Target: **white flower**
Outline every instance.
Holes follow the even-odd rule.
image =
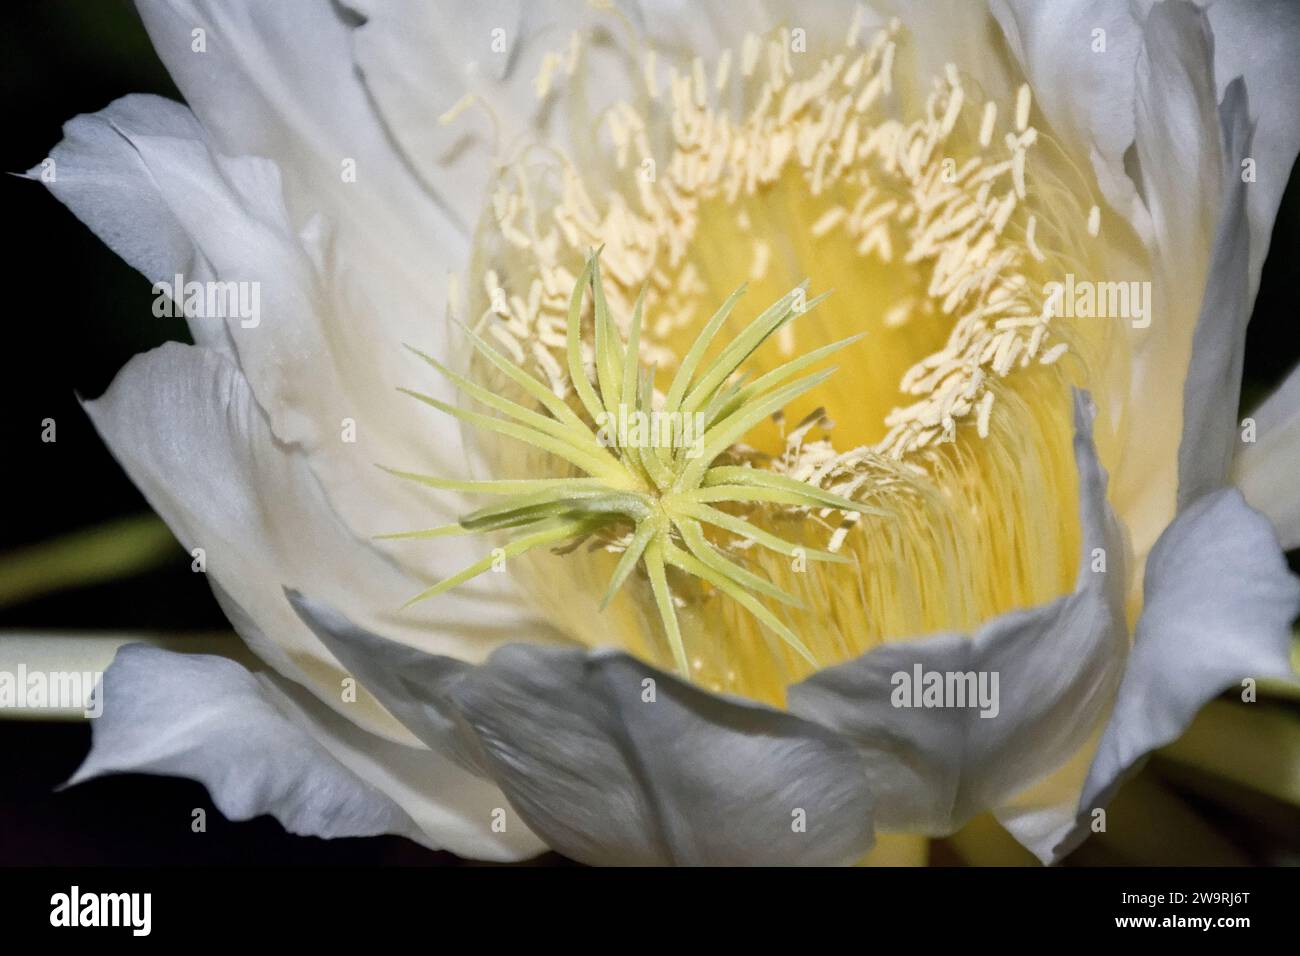
[[[261,322],[190,320],[195,346],[169,345],[132,360],[89,412],[114,453],[187,548],[203,547],[216,596],[265,669],[129,646],[110,668],[93,750],[74,780],[131,769],[196,777],[232,819],[271,812],[292,831],[330,836],[394,832],[468,856],[517,860],[550,847],[593,863],[822,863],[861,859],[879,831],[944,835],[986,809],[1045,862],[1072,849],[1130,769],[1178,734],[1205,701],[1245,678],[1291,678],[1287,640],[1300,595],[1279,547],[1300,545],[1300,506],[1293,485],[1300,417],[1296,375],[1258,415],[1258,442],[1242,445],[1235,420],[1244,337],[1276,208],[1300,142],[1296,48],[1300,17],[1290,3],[936,2],[909,4],[652,4],[606,9],[567,3],[169,2],[140,5],[151,38],[190,106],[131,96],[67,125],[50,190],[147,278],[259,282]],[[776,500],[751,506],[751,524],[852,559],[800,568],[743,532],[713,543],[803,604],[779,617],[806,647],[773,640],[748,607],[690,577],[631,576],[605,612],[597,608],[626,541],[611,533],[561,555],[536,551],[406,610],[409,597],[482,558],[495,541],[460,535],[378,542],[375,535],[455,522],[470,509],[461,480],[563,477],[554,458],[439,415],[393,390],[410,385],[455,408],[453,391],[402,345],[414,346],[496,395],[520,398],[449,317],[466,317],[500,353],[563,396],[576,386],[564,363],[567,302],[588,248],[602,244],[611,316],[627,330],[635,295],[647,281],[641,365],[675,369],[709,313],[745,278],[749,317],[805,279],[833,296],[749,358],[760,373],[859,331],[837,374],[791,404],[783,434],[766,424],[732,458],[871,506],[860,519]],[[897,674],[996,674],[997,711],[896,706]],[[1133,294],[1122,313],[1094,317],[1074,289]],[[432,489],[378,472],[375,463],[433,476]]]

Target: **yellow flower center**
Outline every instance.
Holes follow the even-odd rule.
[[[750,288],[737,310],[744,322],[803,281],[834,294],[798,322],[784,325],[744,366],[756,376],[852,335],[864,336],[834,356],[840,370],[747,435],[730,458],[870,505],[878,513],[854,514],[761,501],[725,507],[763,529],[845,555],[849,564],[808,562],[711,529],[710,540],[756,574],[801,599],[801,608],[773,607],[820,667],[844,661],[886,641],[946,630],[970,630],[993,615],[1052,599],[1072,587],[1080,549],[1069,388],[1114,358],[1113,326],[1057,316],[1044,287],[1068,274],[1094,275],[1101,215],[1090,199],[1092,184],[1034,125],[1028,86],[1001,103],[986,98],[950,66],[926,88],[906,77],[910,41],[896,23],[867,39],[855,22],[841,48],[814,57],[789,30],[754,37],[715,60],[662,70],[651,53],[641,60],[637,95],[595,117],[579,163],[530,147],[505,165],[480,231],[464,315],[478,316],[478,332],[578,408],[564,357],[567,309],[589,249],[599,247],[610,314],[625,336],[643,288],[645,324],[639,335],[640,362],[670,377],[715,309],[743,282]],[[514,560],[511,569],[556,626],[588,646],[616,645],[670,669],[674,660],[647,576],[635,573],[603,612],[599,604],[627,542],[605,538],[562,553],[537,550]],[[788,687],[815,666],[708,582],[670,570],[668,578],[692,677],[705,686],[780,704]],[[494,478],[569,476],[564,462],[505,438],[477,437]],[[538,92],[582,69],[583,47],[577,41],[566,54],[548,58]],[[498,370],[476,357],[469,377],[500,394],[519,396]],[[708,354],[723,350],[736,330],[727,326]],[[1107,457],[1104,406],[1097,432]]]

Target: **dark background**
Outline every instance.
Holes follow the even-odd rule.
[[[0,521],[0,553],[111,519],[148,513],[148,506],[100,442],[76,398],[98,396],[129,357],[169,339],[189,341],[183,320],[152,317],[150,282],[117,258],[38,183],[0,176],[5,221],[3,348],[0,352],[0,473],[4,505]],[[449,854],[429,852],[401,838],[326,841],[290,836],[269,816],[241,824],[226,822],[197,783],[156,777],[120,776],[57,793],[53,789],[73,772],[90,745],[87,724],[0,720],[0,866],[46,863],[352,863],[453,864],[461,862]],[[0,169],[19,173],[40,162],[59,139],[62,122],[134,91],[180,97],[154,53],[132,6],[125,0],[10,0],[4,7],[0,46],[0,76],[5,114]],[[190,572],[188,555],[176,544],[175,559],[137,576],[0,608],[0,629],[221,631],[229,628],[202,576]],[[1299,179],[1294,174],[1277,224],[1247,344],[1243,408],[1249,408],[1294,365],[1300,353],[1294,285],[1300,229]],[[1224,787],[1187,789],[1177,769],[1156,759],[1148,769],[1259,863],[1275,859],[1278,814],[1300,834],[1300,816]],[[190,833],[190,811],[207,807],[207,834]],[[40,442],[41,420],[57,420],[58,442]],[[1076,862],[1119,862],[1086,847]],[[941,842],[934,851],[934,863],[958,862]],[[1276,821],[1261,831],[1256,816]]]

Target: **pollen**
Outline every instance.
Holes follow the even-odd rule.
[[[632,526],[606,525],[577,548],[530,547],[511,565],[521,585],[561,630],[589,646],[614,644],[684,671],[706,686],[780,703],[790,682],[888,640],[972,626],[994,614],[1056,597],[1071,586],[1079,554],[1075,514],[1069,395],[1116,345],[1111,332],[1054,315],[1044,287],[1067,272],[1094,274],[1101,221],[1093,182],[1036,123],[1032,90],[1022,84],[1008,103],[995,102],[950,63],[933,78],[913,75],[912,39],[896,20],[869,36],[859,15],[837,49],[805,50],[790,28],[749,35],[712,61],[647,50],[638,54],[632,94],[594,108],[582,79],[593,36],[545,59],[536,89],[568,107],[573,127],[588,131],[571,153],[525,144],[503,160],[480,230],[464,305],[474,336],[543,387],[545,400],[476,346],[466,378],[495,394],[567,408],[592,429],[614,372],[601,371],[605,349],[623,350],[643,411],[678,411],[682,395],[654,386],[656,372],[671,382],[733,352],[743,335],[711,320],[743,282],[760,302],[787,303],[801,321],[777,321],[740,363],[723,362],[732,401],[762,409],[726,448],[708,448],[721,465],[684,469],[693,479],[722,466],[832,499],[709,499],[719,515],[842,559],[812,562],[709,523],[688,541],[670,515],[659,548]],[[494,474],[553,480],[590,480],[589,463],[481,435],[475,443]],[[727,582],[780,617],[780,629],[696,567],[672,562],[668,545],[691,556],[691,543],[711,547],[745,573]],[[834,353],[841,369],[768,408],[748,390],[791,365],[814,372]],[[657,456],[645,457],[619,480],[625,493],[657,495]],[[589,284],[593,248],[600,248],[601,304],[573,305],[573,289]],[[803,278],[835,294],[807,311]],[[626,586],[602,605],[612,575]],[[659,555],[667,573],[643,562],[645,555]],[[572,338],[589,318],[593,336]]]

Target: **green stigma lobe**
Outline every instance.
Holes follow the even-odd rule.
[[[833,368],[790,380],[858,338],[850,338],[802,355],[745,385],[740,366],[771,336],[815,306],[824,296],[805,301],[802,284],[757,316],[710,361],[703,361],[709,345],[734,309],[745,287],[736,290],[709,320],[676,371],[660,408],[654,407],[653,368],[642,368],[639,359],[645,290],[638,296],[625,344],[605,300],[598,251],[590,255],[571,295],[565,346],[570,385],[579,407],[576,411],[545,384],[467,329],[476,350],[540,406],[527,408],[460,375],[428,355],[412,350],[469,398],[502,416],[470,411],[406,388],[401,391],[474,427],[501,434],[559,458],[582,473],[581,477],[487,481],[457,480],[385,468],[393,475],[443,490],[504,496],[501,502],[463,515],[456,525],[378,536],[384,540],[507,531],[518,534],[502,548],[415,596],[406,606],[432,598],[490,569],[500,559],[579,540],[601,529],[614,532],[623,549],[602,602],[603,610],[639,565],[644,569],[676,668],[688,677],[688,661],[666,568],[670,566],[709,584],[741,606],[809,663],[817,664],[803,642],[759,597],[798,609],[802,601],[739,564],[705,536],[704,526],[785,555],[842,563],[846,557],[797,545],[713,506],[722,503],[769,503],[790,508],[875,513],[874,509],[802,481],[748,466],[712,465],[751,429],[830,377]],[[603,426],[620,416],[642,422],[666,415],[704,423],[694,445],[668,448],[646,441],[610,442],[602,437]],[[592,304],[595,382],[588,376],[582,355],[582,308],[589,297]]]

